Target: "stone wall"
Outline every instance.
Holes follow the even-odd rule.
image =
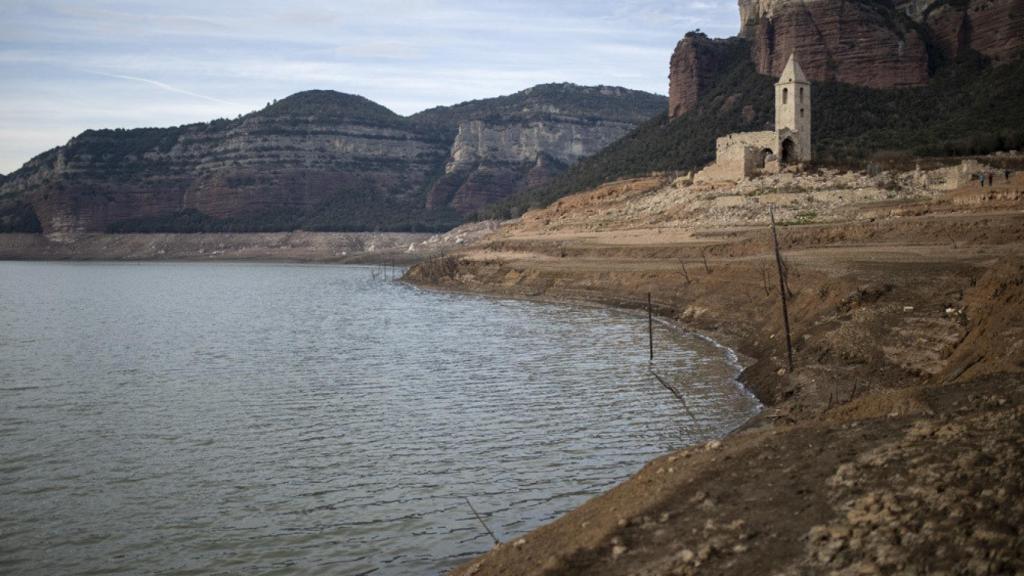
[[[777,142],[776,132],[771,131],[738,133],[719,138],[716,143],[716,162],[698,173],[696,177],[696,181],[738,181],[753,175],[761,168],[762,151],[767,149],[776,154]]]
[[[748,132],[731,134],[717,139],[716,144],[716,153],[718,158],[725,158],[734,153],[734,150],[745,147],[757,148],[759,151],[766,148],[777,154],[777,139],[775,131],[760,131],[758,132]]]

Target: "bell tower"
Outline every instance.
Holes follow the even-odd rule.
[[[806,162],[812,160],[811,128],[811,86],[793,54],[789,59],[775,87],[776,133],[778,140],[778,156],[783,163]]]

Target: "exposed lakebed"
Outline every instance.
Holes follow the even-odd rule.
[[[602,308],[513,301],[431,292],[373,278],[370,268],[255,264],[87,264],[0,263],[0,571],[15,574],[98,573],[432,574],[489,548],[492,543],[462,498],[468,497],[501,539],[510,539],[553,518],[629,476],[655,455],[726,433],[756,413],[758,403],[735,382],[738,369],[731,352],[701,337],[657,325],[658,372],[682,389],[695,422],[676,398],[649,374],[646,317]]]

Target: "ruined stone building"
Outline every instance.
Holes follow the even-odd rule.
[[[716,162],[698,173],[696,178],[703,181],[726,180],[740,180],[764,172],[777,172],[783,165],[807,162],[812,159],[811,124],[811,86],[796,60],[792,55],[775,86],[775,131],[735,133],[719,138],[716,145]]]

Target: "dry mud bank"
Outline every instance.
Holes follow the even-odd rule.
[[[620,486],[561,518],[457,570],[464,574],[1024,574],[1024,392],[1024,210],[1018,181],[1007,181],[997,194],[980,195],[969,189],[942,190],[918,174],[868,176],[826,174],[736,186],[702,187],[654,178],[612,184],[530,214],[456,254],[413,267],[406,278],[419,284],[502,295],[584,300],[637,307],[652,293],[659,313],[714,336],[753,360],[742,379],[769,408],[749,428],[722,441],[664,456]],[[796,370],[787,372],[779,293],[767,226],[766,203],[778,206],[791,302]]]

